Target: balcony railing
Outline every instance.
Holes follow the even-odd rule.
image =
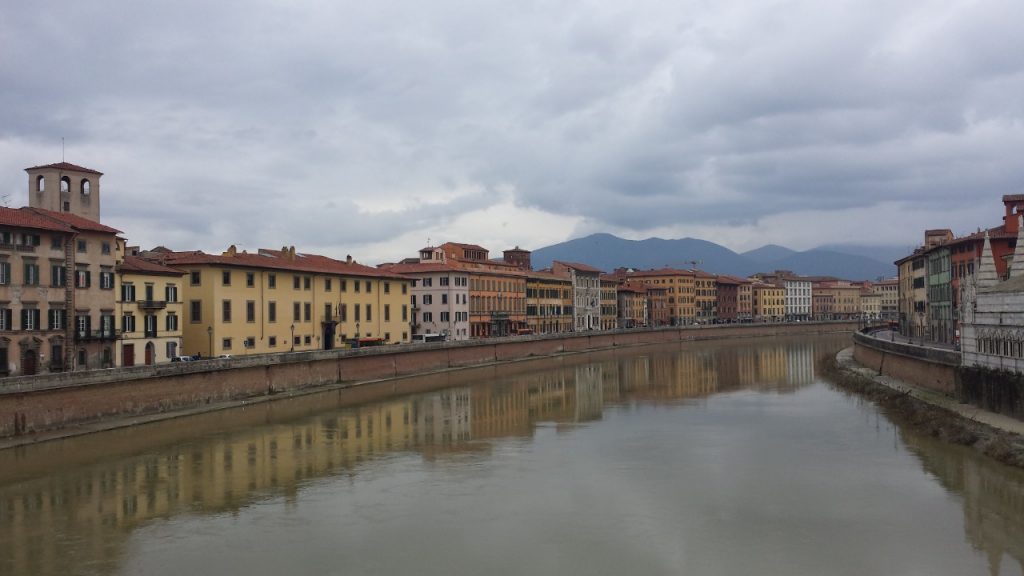
[[[157,310],[164,309],[167,304],[167,300],[137,300],[139,308],[147,310]]]
[[[119,330],[110,329],[106,330],[98,330],[87,331],[81,330],[76,330],[75,335],[77,341],[95,341],[112,340],[116,339],[120,332]]]

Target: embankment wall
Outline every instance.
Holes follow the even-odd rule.
[[[854,358],[861,364],[884,375],[951,396],[956,396],[959,375],[960,359],[960,352],[930,348],[876,338],[870,334],[858,332],[854,334]]]
[[[731,325],[548,335],[335,350],[284,353],[226,359],[0,379],[0,438],[56,429],[109,418],[177,411],[340,383],[356,383],[451,369],[619,347],[691,341],[855,331],[856,322],[821,323]]]

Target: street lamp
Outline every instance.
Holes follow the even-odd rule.
[[[294,335],[295,325],[291,324],[290,328],[291,332],[291,341],[290,339],[291,344],[290,351],[294,351],[294,344],[295,340]]]
[[[213,330],[212,326],[208,326],[207,331],[208,335],[209,349],[209,357],[211,358],[213,357],[212,350],[213,352],[212,341],[212,336]]]

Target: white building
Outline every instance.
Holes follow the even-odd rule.
[[[809,320],[812,313],[812,284],[810,280],[806,280],[796,277],[784,277],[783,280],[785,291],[785,315],[787,320]]]
[[[412,335],[442,335],[447,340],[465,340],[470,338],[469,305],[469,284],[467,272],[446,262],[443,250],[421,252],[420,261],[384,265],[380,268],[414,279],[411,291]]]
[[[601,270],[584,264],[554,261],[552,267],[554,274],[570,278],[573,288],[573,305],[574,331],[601,330]]]
[[[1024,372],[1024,266],[1011,266],[1008,280],[999,282],[989,238],[986,233],[981,261],[976,268],[978,272],[964,281],[961,312],[961,346],[964,366],[974,366],[1018,372]],[[1018,238],[1017,250],[1021,250],[1024,238]],[[1024,228],[1019,235],[1024,237]]]

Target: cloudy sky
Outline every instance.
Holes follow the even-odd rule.
[[[28,203],[25,167],[59,161],[63,136],[67,161],[102,171],[103,221],[124,230],[132,244],[218,251],[233,243],[248,249],[286,246],[374,263],[409,256],[429,241],[469,241],[497,250],[517,245],[532,249],[601,230],[633,239],[701,237],[740,251],[773,242],[801,250],[832,242],[913,245],[928,227],[949,227],[960,233],[1000,222],[1002,194],[1024,192],[1024,38],[1019,0],[810,1],[652,0],[605,2],[570,0],[297,1],[269,0],[86,2],[7,2],[0,23],[0,189],[12,207]]]

